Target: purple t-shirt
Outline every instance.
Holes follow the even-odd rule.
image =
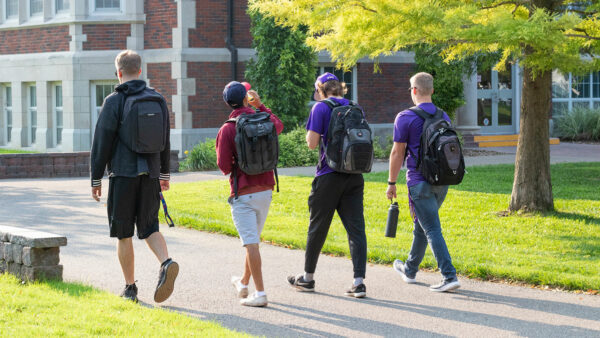
[[[406,166],[407,168],[406,179],[408,187],[413,186],[425,181],[425,180],[421,173],[416,169],[417,165],[417,162],[413,155],[418,156],[420,145],[420,138],[423,128],[424,120],[410,110],[404,110],[397,115],[394,123],[393,142],[407,143],[407,153]],[[433,116],[437,108],[433,103],[422,103],[417,106]],[[450,122],[448,115],[444,111],[443,115],[444,119]]]
[[[313,131],[321,135],[322,142],[320,148],[320,167],[317,165],[316,176],[320,176],[334,171],[327,165],[325,156],[324,147],[327,143],[326,137],[330,121],[331,113],[332,109],[325,103],[321,102],[317,102],[312,108],[310,115],[306,125],[306,130]],[[330,97],[330,99],[342,105],[347,105],[351,102],[345,98],[337,99],[339,98]]]

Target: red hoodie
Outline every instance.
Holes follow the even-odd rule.
[[[217,162],[218,166],[225,176],[230,174],[231,197],[234,197],[234,187],[232,170],[235,162],[236,151],[234,138],[236,134],[235,123],[225,123],[219,130],[216,140],[216,146]],[[237,170],[238,182],[238,195],[243,195],[268,190],[272,190],[275,184],[274,176],[272,171],[256,175],[248,175],[241,170]],[[278,117],[262,104],[258,109],[262,112],[267,112],[271,115],[270,119],[274,123],[277,133],[280,134],[283,130],[283,124]],[[244,113],[249,114],[254,114],[255,110],[250,107],[242,107],[232,111],[228,118],[235,118]]]

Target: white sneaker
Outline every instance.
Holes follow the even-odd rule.
[[[248,287],[243,287],[243,285],[241,282],[241,277],[233,276],[231,278],[231,282],[235,289],[236,289],[238,297],[240,298],[244,298],[248,297],[249,292],[248,291]]]
[[[255,307],[264,307],[268,305],[267,297],[266,295],[257,297],[254,293],[253,295],[248,297],[249,298],[244,298],[240,300],[241,305]]]
[[[433,292],[444,292],[454,290],[460,288],[460,284],[457,278],[448,281],[446,280],[442,280],[442,282],[438,284],[434,285],[431,285],[429,289]]]
[[[393,267],[396,272],[401,275],[402,279],[407,283],[409,284],[413,284],[417,282],[415,278],[411,278],[406,275],[405,270],[404,262],[403,262],[399,260],[395,260],[393,264]]]

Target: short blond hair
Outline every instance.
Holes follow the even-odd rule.
[[[423,95],[432,95],[434,87],[433,84],[433,77],[431,74],[424,72],[420,72],[410,77],[410,82],[411,86],[416,88],[419,93]]]
[[[138,74],[141,68],[141,63],[142,63],[140,55],[134,51],[130,50],[125,50],[118,54],[115,60],[115,64],[118,70],[122,71],[125,74],[131,76]]]

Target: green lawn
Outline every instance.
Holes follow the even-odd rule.
[[[455,265],[461,275],[486,279],[502,279],[576,290],[600,290],[600,163],[553,164],[552,173],[556,212],[545,215],[538,214],[499,216],[499,212],[507,209],[510,197],[514,167],[510,165],[471,167],[462,184],[451,188],[440,214],[445,237]],[[400,179],[398,185],[401,209],[396,239],[384,238],[384,231],[389,203],[385,197],[387,173],[365,174],[365,213],[369,261],[389,264],[396,258],[405,259],[410,248],[412,237],[412,224],[407,207],[407,189]],[[236,236],[227,199],[228,181],[218,181],[174,184],[166,195],[175,224]],[[263,235],[263,240],[294,248],[304,248],[308,223],[307,199],[312,181],[311,177],[280,177],[281,193],[275,193]],[[346,233],[336,215],[323,251],[339,255],[349,255]],[[437,267],[429,249],[422,266],[429,268]],[[295,262],[299,269],[303,262]]]
[[[125,301],[114,295],[78,284],[55,282],[22,284],[15,278],[6,274],[0,276],[0,336],[5,337],[81,336],[96,336],[177,337],[200,336],[218,337],[247,336],[226,329],[215,323],[199,320],[180,314],[160,309],[153,309]]]
[[[0,154],[12,154],[29,153],[35,153],[37,152],[31,151],[27,151],[11,149],[0,149]]]

